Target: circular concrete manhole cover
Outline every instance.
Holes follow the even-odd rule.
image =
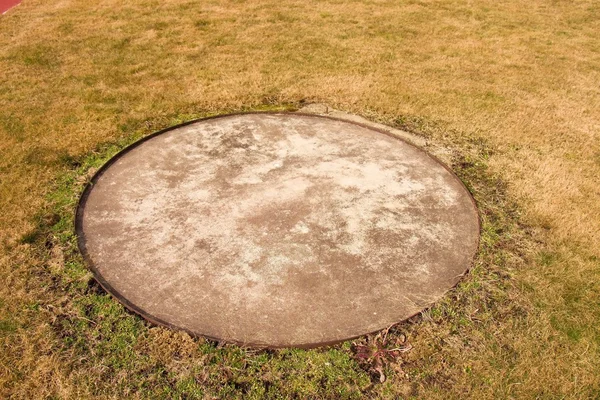
[[[83,194],[76,217],[80,248],[99,282],[128,307],[150,320],[211,338],[253,346],[311,346],[332,343],[380,330],[420,312],[454,286],[470,266],[478,245],[479,221],[472,197],[455,175],[431,156],[407,143],[368,127],[325,117],[280,113],[263,113],[226,116],[203,120],[159,133],[126,149],[101,169]]]

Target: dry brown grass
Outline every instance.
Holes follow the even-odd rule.
[[[488,319],[474,319],[468,346],[453,342],[453,326],[440,317],[424,315],[425,322],[410,327],[416,349],[411,356],[413,382],[398,378],[368,393],[381,397],[414,393],[424,397],[518,397],[579,398],[600,396],[600,39],[600,3],[593,1],[506,1],[494,3],[480,0],[334,1],[139,1],[29,0],[0,18],[0,239],[4,246],[0,258],[0,341],[0,393],[20,397],[54,396],[133,395],[136,389],[124,384],[100,391],[101,381],[85,380],[84,375],[102,377],[101,359],[79,360],[82,355],[67,347],[58,348],[50,326],[72,307],[72,295],[53,288],[52,270],[64,268],[60,250],[46,251],[20,240],[52,213],[47,196],[55,179],[101,143],[151,131],[197,115],[275,104],[321,101],[341,109],[418,130],[437,141],[461,146],[483,140],[492,151],[485,161],[507,184],[508,196],[520,203],[521,223],[510,235],[521,244],[511,247],[506,288],[485,283],[528,312],[494,306]],[[168,358],[146,331],[139,351],[157,359]],[[167,370],[184,375],[184,362]],[[196,356],[178,340],[182,353]]]

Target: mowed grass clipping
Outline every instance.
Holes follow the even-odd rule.
[[[600,398],[600,39],[600,3],[593,1],[276,1],[127,1],[28,0],[0,18],[0,387],[0,397],[29,398],[149,398],[362,398]],[[319,102],[425,135],[433,148],[446,148],[450,163],[476,196],[483,217],[482,246],[474,268],[459,287],[433,308],[369,341],[386,351],[400,347],[408,351],[383,362],[384,383],[374,363],[357,357],[356,348],[365,345],[367,339],[319,350],[256,351],[208,342],[150,325],[127,311],[94,283],[77,253],[72,225],[73,209],[82,186],[91,172],[127,143],[159,129],[196,117],[233,111],[294,108],[310,102]]]

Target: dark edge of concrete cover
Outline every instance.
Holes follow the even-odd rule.
[[[186,332],[194,337],[202,337],[220,343],[230,343],[242,347],[262,349],[293,348],[307,349],[333,345],[381,331],[381,329],[363,334],[329,342],[304,343],[293,346],[274,346],[263,343],[245,343],[228,340],[226,341],[174,325],[146,312],[125,298],[106,281],[96,268],[87,251],[85,238],[82,225],[84,208],[92,188],[105,171],[121,157],[141,144],[161,134],[202,121],[229,117],[238,115],[259,114],[278,115],[285,114],[298,115],[307,117],[327,119],[356,125],[372,130],[401,141],[415,148],[441,165],[460,183],[468,194],[478,218],[478,233],[477,246],[479,250],[481,227],[481,219],[476,202],[468,188],[450,167],[433,155],[406,140],[386,131],[369,125],[331,116],[300,112],[262,111],[251,111],[216,115],[189,121],[163,129],[148,135],[122,149],[112,157],[101,167],[95,173],[86,184],[80,196],[75,212],[75,219],[74,224],[78,247],[87,266],[91,271],[95,279],[105,291],[114,297],[130,311],[139,315],[153,324],[166,327],[175,330]],[[456,287],[473,266],[478,250],[466,270],[456,284],[447,290],[444,295]],[[422,312],[422,310],[397,323],[407,320]],[[432,306],[431,304],[423,309],[425,310]]]

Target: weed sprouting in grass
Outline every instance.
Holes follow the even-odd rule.
[[[369,335],[362,340],[353,342],[353,350],[358,363],[370,373],[378,375],[377,380],[381,383],[385,382],[386,378],[384,370],[392,365],[397,373],[403,374],[399,361],[401,354],[409,351],[413,346],[408,343],[405,335],[399,334],[389,335],[389,328],[374,335]]]

